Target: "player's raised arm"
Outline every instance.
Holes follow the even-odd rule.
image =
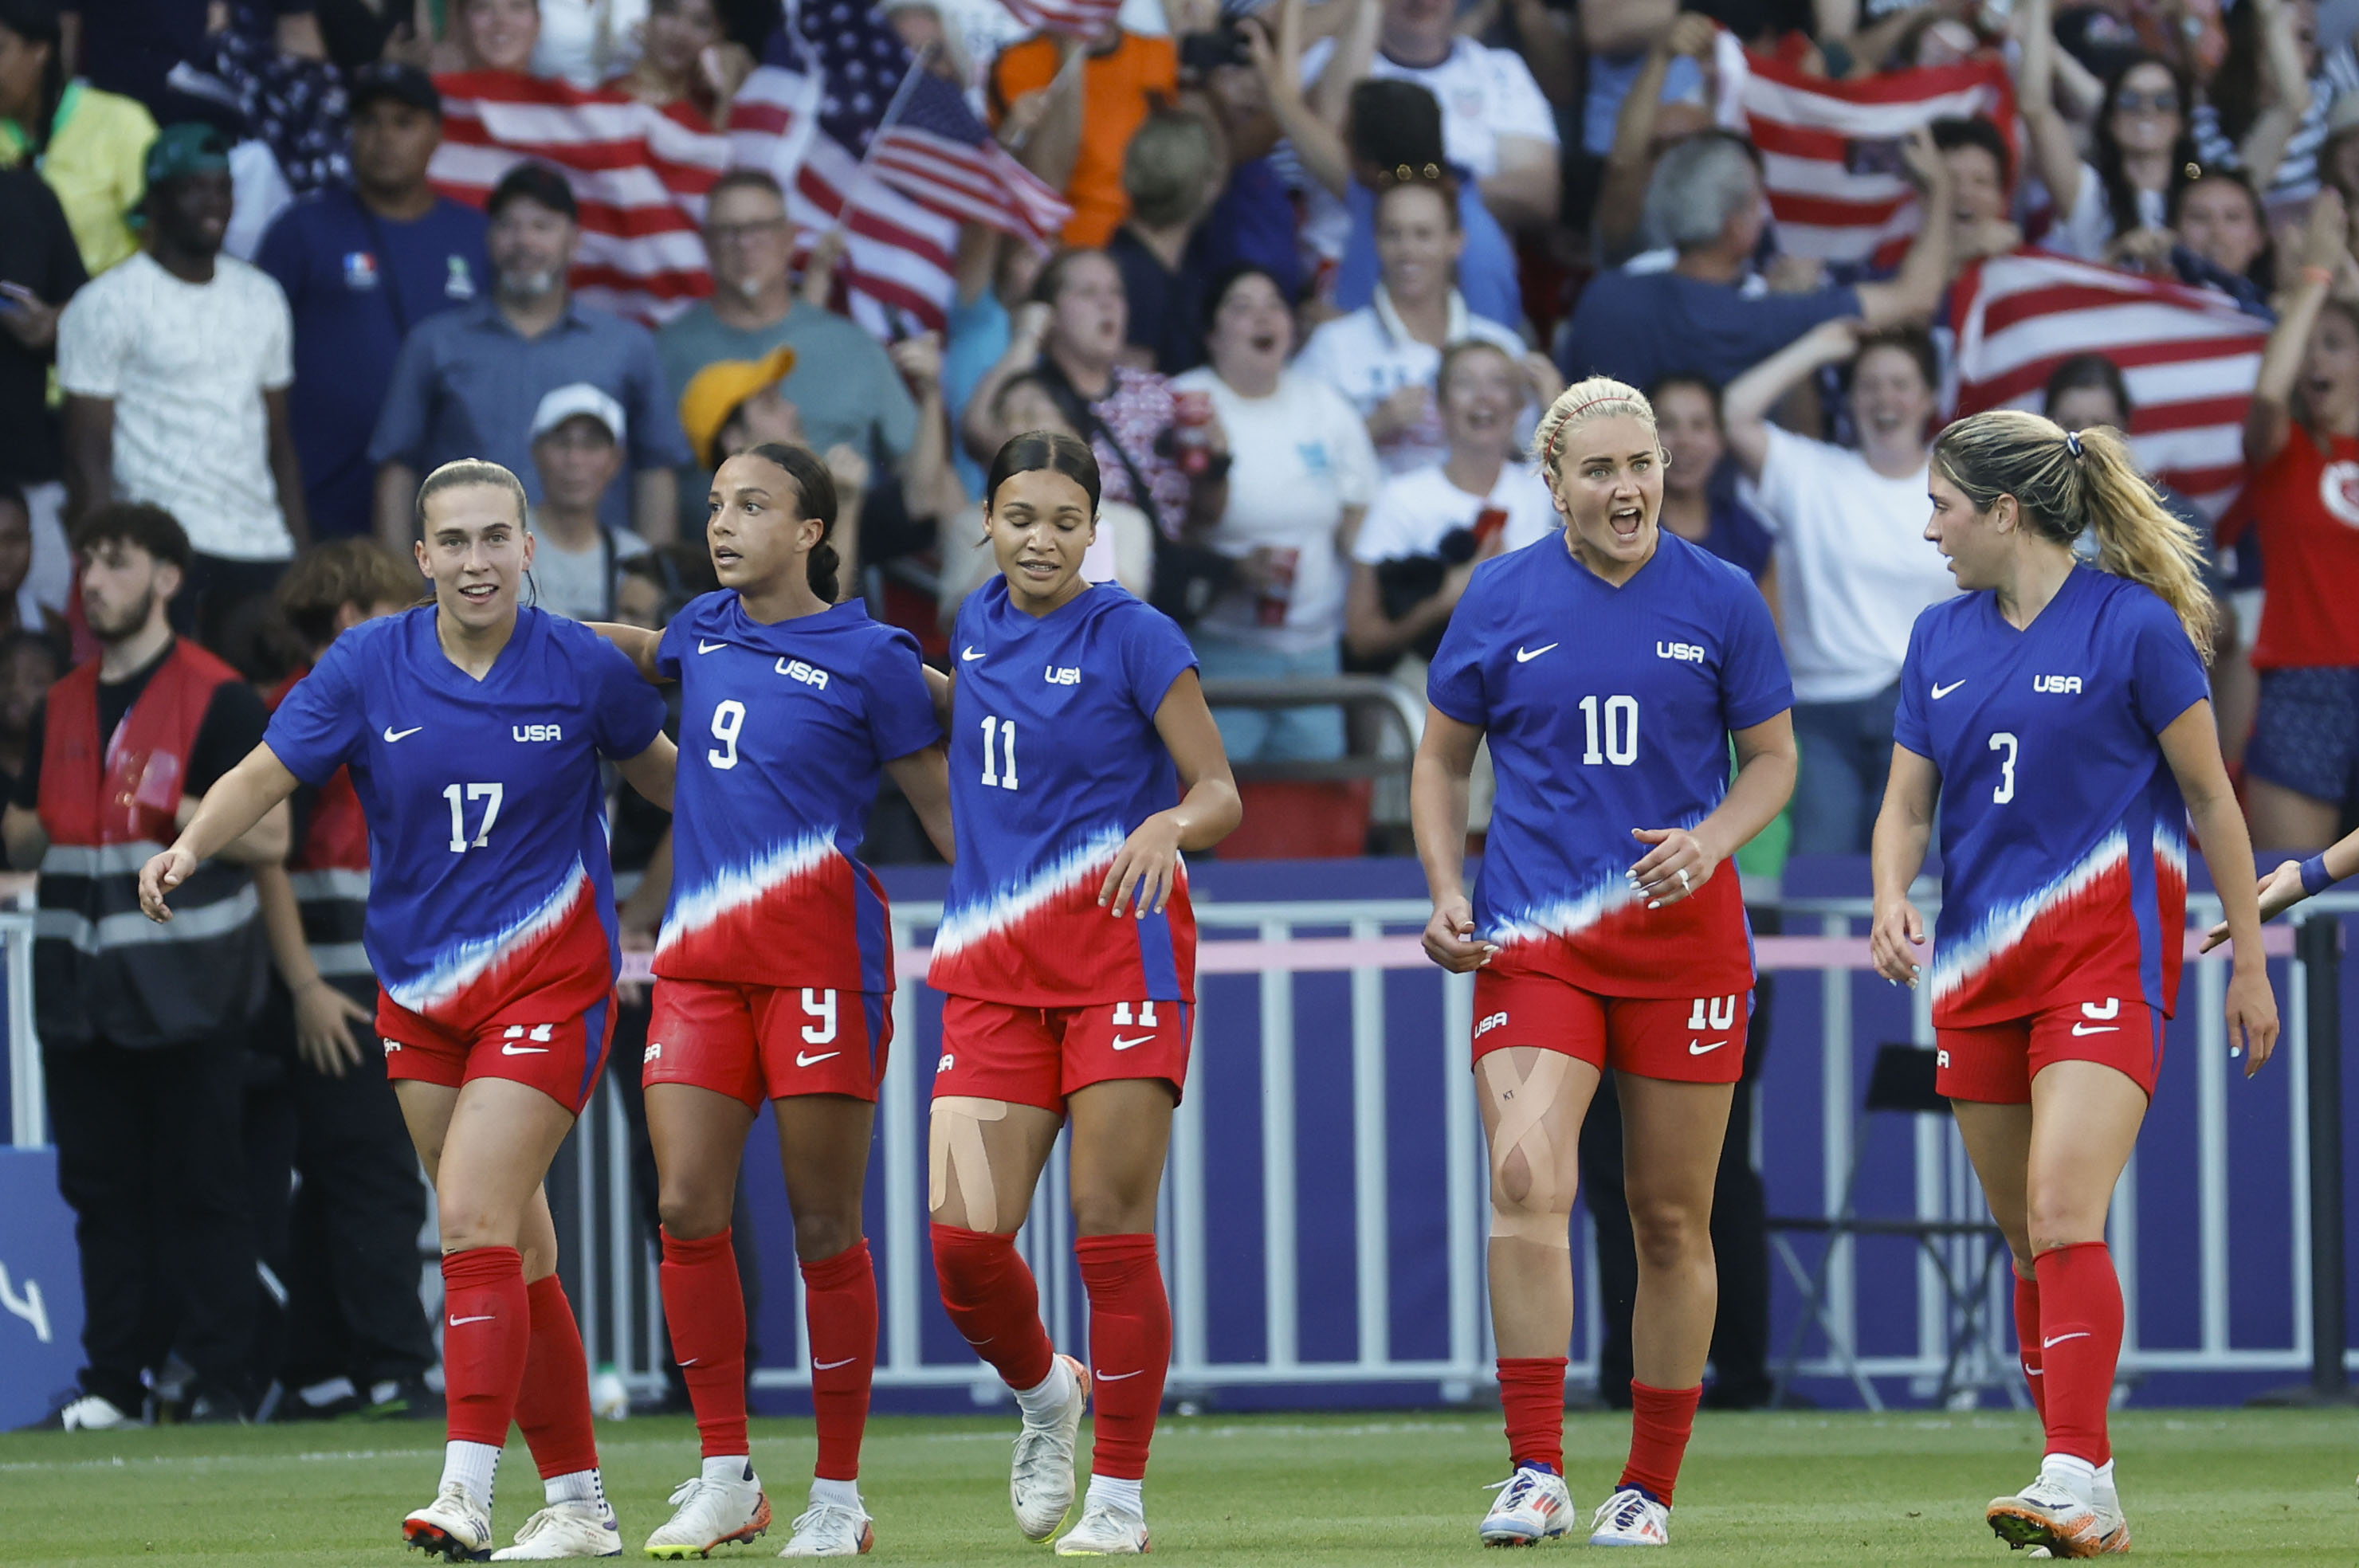
[[[206,792],[172,846],[149,860],[141,871],[139,891],[143,912],[152,920],[164,923],[172,917],[165,900],[203,860],[218,857],[250,863],[269,863],[284,858],[288,846],[287,816],[283,806],[299,783],[266,744],[257,744],[246,758]]]

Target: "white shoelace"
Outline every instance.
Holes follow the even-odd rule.
[[[1484,1489],[1500,1491],[1502,1495],[1495,1506],[1512,1509],[1523,1506],[1528,1493],[1539,1485],[1539,1473],[1519,1466],[1511,1476],[1500,1482],[1486,1485]]]
[[[1645,1517],[1648,1500],[1643,1494],[1633,1490],[1626,1493],[1624,1499],[1608,1517],[1607,1522],[1610,1527],[1619,1530],[1626,1530],[1640,1522]]]
[[[861,1527],[865,1521],[863,1515],[840,1504],[818,1503],[812,1505],[795,1519],[790,1527],[791,1533],[799,1534],[808,1528],[815,1532],[832,1524],[844,1536],[856,1540]]]
[[[720,1486],[699,1475],[684,1482],[669,1498],[669,1504],[677,1509],[695,1498],[706,1489],[720,1490]]]

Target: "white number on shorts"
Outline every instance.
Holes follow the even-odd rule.
[[[802,1026],[801,1036],[806,1043],[816,1044],[829,1043],[836,1038],[838,1028],[838,993],[833,989],[817,990],[806,988],[801,991],[802,1006],[807,1015],[819,1022]]]
[[[463,852],[471,847],[488,847],[489,836],[499,814],[504,795],[504,785],[498,783],[454,784],[444,789],[443,795],[450,806],[451,837],[449,847],[452,852]],[[466,833],[463,804],[479,800],[487,802],[479,827],[471,839]]]
[[[708,762],[716,769],[724,770],[734,768],[738,760],[737,741],[745,716],[745,704],[735,699],[724,699],[716,706],[711,722],[712,734],[726,749],[708,749]]]
[[[1995,789],[1993,798],[1994,804],[2006,804],[2014,798],[2016,784],[2016,764],[2018,750],[2017,737],[2009,732],[1996,732],[1990,737],[1988,747],[1990,751],[2006,752],[2002,762],[2002,781]]]
[[[1731,1030],[1736,1022],[1738,996],[1694,999],[1688,1028],[1692,1031],[1704,1032]]]
[[[1132,1004],[1125,1002],[1115,1004],[1112,1021],[1113,1026],[1117,1029],[1134,1026],[1154,1028],[1158,1026],[1155,1003],[1152,1000],[1138,1003],[1135,1020]]]
[[[1018,787],[1016,753],[1016,727],[1013,719],[1004,720],[995,717],[985,717],[982,721],[984,731],[984,762],[981,781],[984,785],[1015,790]],[[1004,768],[999,765],[995,744],[1004,737]]]
[[[1587,764],[1631,765],[1636,760],[1638,741],[1638,701],[1632,696],[1614,696],[1603,700],[1602,731],[1599,698],[1593,695],[1582,697],[1579,704],[1585,719],[1586,741],[1583,762]]]

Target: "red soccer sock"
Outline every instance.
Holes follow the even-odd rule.
[[[1089,1302],[1095,1430],[1092,1474],[1122,1480],[1143,1480],[1171,1354],[1172,1319],[1152,1234],[1082,1237],[1074,1244]]]
[[[553,1273],[527,1286],[531,1319],[529,1346],[515,1411],[516,1423],[522,1429],[543,1479],[598,1468],[590,1400],[588,1367],[579,1326],[560,1278]]]
[[[2104,1242],[2085,1242],[2039,1253],[2034,1262],[2041,1307],[2039,1334],[2046,1395],[2043,1409],[2048,1452],[2067,1454],[2101,1466],[2112,1458],[2106,1420],[2124,1333],[2124,1304],[2109,1249]]]
[[[484,1444],[497,1449],[505,1444],[525,1373],[530,1339],[530,1309],[519,1250],[511,1247],[482,1247],[444,1255],[441,1265],[445,1289],[444,1368],[448,1433],[451,1440]]]
[[[664,1310],[676,1363],[681,1368],[698,1424],[704,1458],[749,1454],[745,1363],[747,1329],[741,1280],[728,1227],[714,1236],[684,1241],[666,1231],[661,1234],[662,1259],[659,1272]]]
[[[1562,1475],[1562,1431],[1567,1357],[1500,1357],[1495,1361],[1512,1465],[1538,1463]]]
[[[2027,1280],[2017,1275],[2015,1282],[2014,1305],[2020,1363],[2033,1406],[2045,1423],[2046,1394],[2041,1333],[2040,1287],[2036,1277]]]
[[[1051,1372],[1054,1351],[1039,1317],[1037,1284],[1008,1236],[935,1224],[929,1229],[939,1287],[946,1312],[960,1333],[1012,1390],[1037,1388]]]
[[[1669,1507],[1701,1397],[1701,1385],[1676,1390],[1658,1390],[1634,1380],[1631,1385],[1633,1403],[1633,1428],[1629,1457],[1617,1487],[1640,1487],[1666,1507]]]
[[[858,1477],[861,1448],[869,1407],[878,1337],[878,1303],[871,1253],[864,1239],[830,1258],[799,1265],[806,1286],[806,1316],[818,1442],[817,1479],[852,1481]]]

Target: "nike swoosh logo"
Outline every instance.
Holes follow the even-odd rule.
[[[1936,700],[1940,699],[1967,683],[1962,679],[1945,686],[1935,684],[1931,688],[1931,697]]]
[[[700,1358],[691,1358],[676,1364],[684,1368],[697,1364]]]
[[[980,659],[985,656],[983,653],[975,650],[970,645],[962,650],[961,656],[962,662],[970,662]]]
[[[709,643],[700,638],[697,651],[701,654],[706,654],[729,645],[725,641],[722,642]]]
[[[1097,1369],[1092,1374],[1099,1382],[1123,1380],[1142,1375],[1144,1368],[1118,1374],[1109,1374]]]
[[[1117,1052],[1125,1050],[1152,1042],[1157,1036],[1150,1035],[1127,1040],[1117,1035],[1112,1042],[1112,1048]]]
[[[2077,1022],[2073,1025],[2072,1033],[2075,1037],[2089,1035],[2096,1033],[2119,1032],[2119,1026],[2108,1025],[2093,1026],[2085,1023]]]
[[[508,1055],[529,1054],[548,1054],[550,1048],[547,1047],[520,1047],[510,1044],[502,1044],[502,1054]]]
[[[812,1362],[814,1371],[830,1370],[848,1365],[859,1358],[855,1356],[831,1362]]]
[[[2089,1336],[2089,1331],[2077,1331],[2073,1333],[2049,1338],[2043,1338],[2042,1344],[2043,1349],[2074,1339]]]
[[[466,1317],[448,1317],[448,1326],[454,1327],[479,1322],[492,1321],[495,1314],[483,1314]]]
[[[1702,1044],[1691,1040],[1688,1048],[1689,1052],[1691,1055],[1701,1055],[1716,1050],[1726,1044],[1728,1041],[1724,1039],[1709,1044]]]
[[[383,740],[388,743],[396,742],[410,735],[419,732],[424,726],[414,727],[397,731],[388,725],[383,732]]]
[[[799,1052],[796,1058],[796,1063],[799,1067],[806,1067],[842,1054],[841,1051],[835,1051],[810,1056]]]
[[[1518,664],[1527,663],[1560,645],[1557,641],[1536,649],[1527,649],[1519,646],[1516,654],[1516,659]]]

